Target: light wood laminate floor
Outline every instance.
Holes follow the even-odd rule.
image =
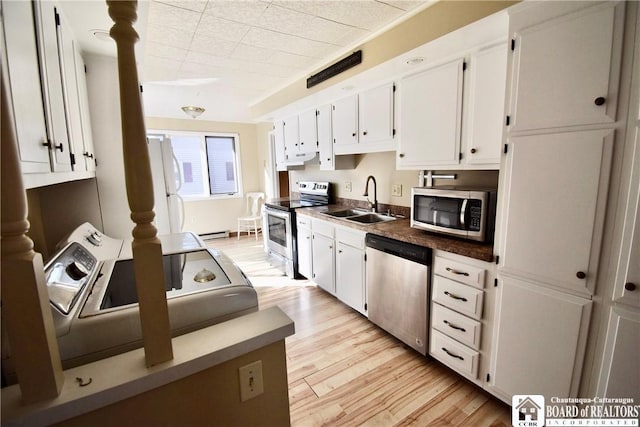
[[[474,426],[511,426],[510,407],[454,373],[443,365],[412,350],[308,280],[291,280],[270,265],[262,248],[262,240],[242,236],[240,240],[235,238],[208,240],[208,245],[223,250],[243,269],[257,290],[261,309],[277,305],[295,321],[295,334],[286,340],[287,363],[291,420],[293,426]]]

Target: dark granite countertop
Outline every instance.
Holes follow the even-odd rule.
[[[326,215],[327,212],[343,210],[351,206],[339,205],[329,205],[327,206],[301,208],[296,210],[297,214],[313,217],[366,232],[422,246],[445,251],[477,259],[483,261],[494,262],[493,244],[482,243],[445,236],[410,227],[410,222],[408,218],[369,224],[363,224]]]

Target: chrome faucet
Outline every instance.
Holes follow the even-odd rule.
[[[378,208],[377,193],[377,185],[376,181],[374,177],[370,175],[367,178],[365,186],[365,190],[363,194],[363,196],[367,197],[367,201],[368,199],[368,193],[369,181],[371,180],[373,181],[374,189],[374,201],[372,204],[370,201],[372,208],[372,212],[376,213]]]

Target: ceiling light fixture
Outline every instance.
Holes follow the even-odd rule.
[[[204,108],[195,106],[183,106],[182,109],[185,113],[194,119],[201,115],[205,110]]]
[[[421,57],[414,57],[407,60],[406,59],[406,64],[409,65],[417,65],[423,62],[425,58]]]

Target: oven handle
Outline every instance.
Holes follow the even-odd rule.
[[[462,228],[462,229],[466,229],[465,219],[466,215],[468,200],[469,199],[464,199],[462,203],[462,205],[460,215],[460,221]]]
[[[284,212],[266,207],[265,206],[265,211],[268,215],[272,215],[278,218],[284,219],[287,220],[291,217],[290,216],[288,212]]]

